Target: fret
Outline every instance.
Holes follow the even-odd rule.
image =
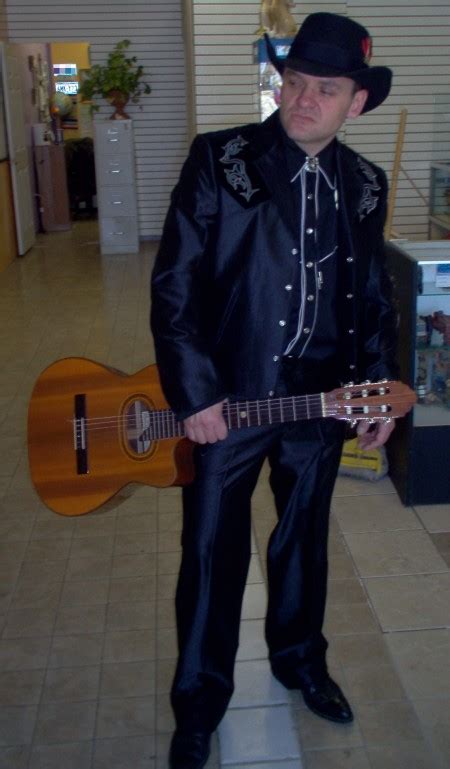
[[[307,395],[306,398],[306,411],[307,419],[310,419],[309,400],[309,398]]]
[[[231,404],[228,402],[224,404],[224,410],[223,408],[225,418],[227,423],[228,429],[232,429],[231,412]]]
[[[251,423],[251,414],[249,401],[246,401],[246,415],[247,426],[252,426]]]
[[[267,401],[268,411],[268,416],[269,424],[272,424],[272,413],[271,406],[272,408],[272,403],[269,399],[269,401]]]
[[[297,399],[294,397],[292,398],[293,410],[293,420],[296,421],[298,420],[297,414],[296,403]]]
[[[259,427],[261,424],[261,419],[260,406],[260,402],[258,399],[257,404],[257,423]]]
[[[280,422],[283,423],[284,421],[283,403],[283,399],[281,398],[279,399],[280,413]]]

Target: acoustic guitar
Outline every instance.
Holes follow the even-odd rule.
[[[39,377],[33,390],[28,415],[28,445],[31,476],[38,495],[52,511],[69,516],[85,514],[101,506],[129,483],[139,483],[162,487],[187,484],[192,481],[194,473],[192,457],[193,445],[184,435],[183,424],[169,408],[163,396],[156,366],[152,364],[131,376],[84,358],[66,358],[53,363]],[[224,403],[224,416],[229,428],[234,429],[327,417],[353,422],[360,420],[384,420],[404,416],[416,401],[415,393],[401,382],[389,381],[378,383],[346,386],[327,393]]]

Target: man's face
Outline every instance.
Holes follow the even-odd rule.
[[[310,156],[316,155],[322,149],[334,138],[347,118],[357,117],[361,113],[369,93],[365,90],[355,91],[355,82],[348,77],[319,77],[285,69],[281,92],[280,115],[281,122],[288,136],[293,140]]]

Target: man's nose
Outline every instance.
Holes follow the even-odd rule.
[[[312,89],[307,86],[303,86],[299,91],[297,95],[297,103],[308,106],[313,103],[314,99],[314,95]]]

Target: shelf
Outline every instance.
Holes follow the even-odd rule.
[[[414,407],[413,422],[415,427],[438,426],[450,426],[450,408],[448,408],[444,405],[438,404],[429,405],[423,404],[416,404]]]

